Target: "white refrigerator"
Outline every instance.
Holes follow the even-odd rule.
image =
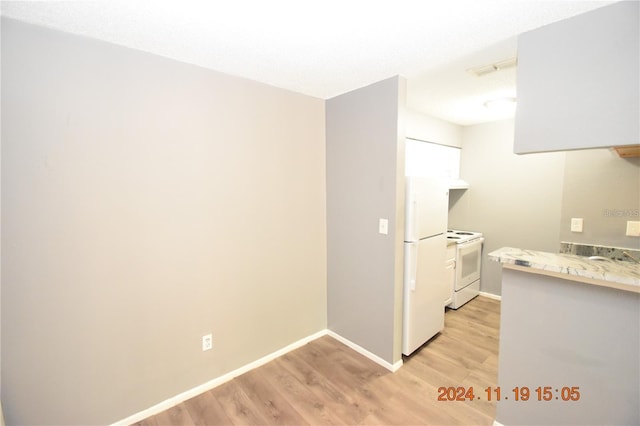
[[[402,354],[409,355],[444,328],[444,301],[448,290],[445,270],[446,256],[446,238],[448,207],[448,182],[442,178],[415,177],[406,177],[406,193],[404,259],[404,297]]]

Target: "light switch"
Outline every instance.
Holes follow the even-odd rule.
[[[388,233],[388,219],[379,218],[379,233],[387,235]]]
[[[572,218],[571,221],[571,232],[575,232],[579,233],[583,232],[583,218]]]
[[[627,221],[626,232],[626,236],[631,236],[640,237],[640,221]]]

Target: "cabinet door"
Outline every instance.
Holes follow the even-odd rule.
[[[405,146],[405,172],[406,176],[439,177],[449,180],[459,179],[460,175],[460,163],[461,149],[459,148],[411,139],[407,138]]]
[[[631,145],[639,143],[640,128],[639,121],[640,68],[639,64],[640,40],[639,27],[640,3],[626,1],[607,6],[523,34],[518,38],[517,105],[516,115],[514,153],[523,153]]]
[[[444,307],[448,305],[453,302],[453,295],[455,284],[455,260],[448,260],[445,266],[445,273],[447,285],[447,290],[445,293]]]

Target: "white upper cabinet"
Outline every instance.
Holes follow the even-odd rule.
[[[460,167],[461,149],[407,138],[405,148],[405,176],[440,177],[449,180],[449,187],[453,189],[458,188],[464,189],[468,187],[468,184],[460,179]]]
[[[526,153],[640,144],[639,108],[640,82],[639,56],[640,52],[640,36],[639,31],[640,3],[633,1],[623,1],[522,34],[518,39],[517,109],[516,113],[514,153]]]

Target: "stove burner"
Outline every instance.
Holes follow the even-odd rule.
[[[447,230],[446,238],[450,243],[455,244],[462,244],[482,237],[482,233],[460,230],[452,229],[454,230]]]

